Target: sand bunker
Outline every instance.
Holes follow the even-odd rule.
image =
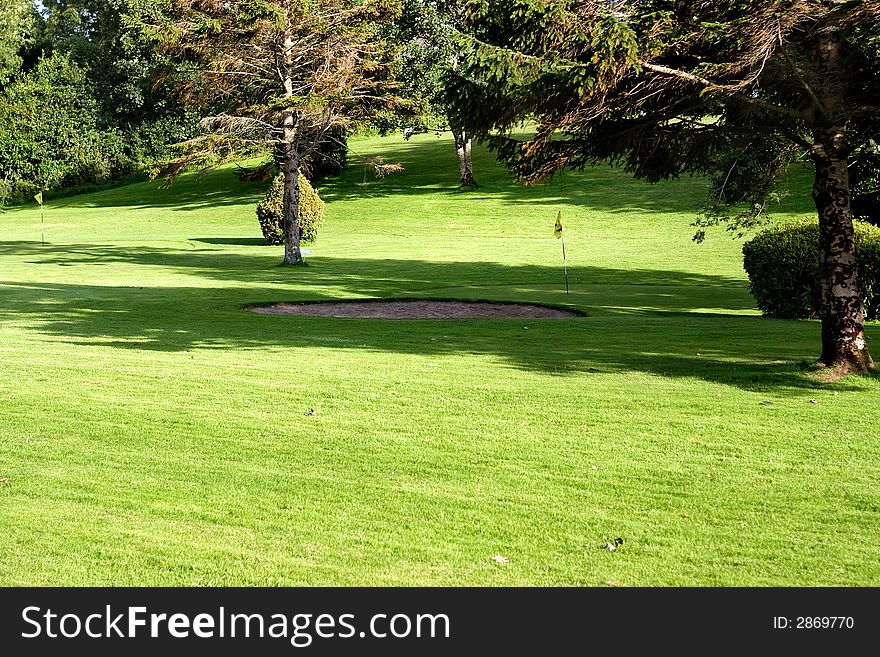
[[[268,314],[344,318],[405,319],[452,319],[513,317],[514,318],[553,318],[580,317],[580,313],[533,304],[453,301],[435,300],[369,300],[364,301],[301,303],[285,303],[248,308],[253,312]]]

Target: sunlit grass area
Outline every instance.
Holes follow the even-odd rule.
[[[368,183],[355,162],[343,176],[318,184],[328,216],[305,268],[282,268],[279,248],[263,246],[254,212],[261,186],[237,182],[234,169],[184,178],[168,191],[144,182],[46,204],[46,245],[41,245],[39,209],[15,209],[0,217],[0,574],[8,585],[880,585],[880,448],[874,428],[880,418],[880,384],[873,376],[820,383],[808,367],[819,351],[818,323],[763,319],[754,307],[741,266],[741,243],[718,231],[700,246],[690,240],[706,183],[690,179],[650,186],[608,167],[567,175],[544,187],[521,187],[481,149],[476,153],[477,190],[458,192],[455,153],[449,139],[425,136],[353,141],[354,152],[402,163],[406,172]],[[571,305],[587,315],[572,319],[376,320],[282,317],[248,313],[242,308],[251,303],[374,297],[457,298]],[[806,173],[792,171],[792,193],[777,211],[781,218],[812,213]],[[572,293],[565,294],[560,244],[552,235],[557,211],[563,212]],[[615,552],[602,548],[617,537],[625,542]],[[880,325],[866,331],[877,342]]]

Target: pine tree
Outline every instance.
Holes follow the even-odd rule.
[[[148,4],[139,20],[162,45],[199,70],[201,75],[187,77],[187,97],[192,104],[209,109],[213,114],[202,121],[203,135],[181,145],[181,153],[165,171],[170,179],[195,165],[206,169],[248,154],[270,152],[285,178],[284,207],[284,264],[301,264],[298,179],[304,160],[341,130],[352,129],[396,101],[391,75],[391,46],[380,38],[379,27],[394,18],[398,10],[394,0],[217,0],[186,0]]]
[[[807,154],[815,169],[814,198],[819,218],[822,252],[822,362],[840,374],[874,368],[865,338],[851,214],[848,167],[858,154],[875,147],[880,128],[880,3],[875,0],[756,0],[716,3],[695,0],[505,0],[471,4],[470,31],[475,37],[460,36],[462,61],[455,87],[458,116],[480,137],[490,142],[509,165],[528,183],[542,180],[567,167],[582,167],[610,160],[623,164],[635,176],[652,181],[689,173],[709,173],[715,177],[715,218],[731,216],[739,225],[757,222],[777,177],[798,154]],[[510,129],[523,120],[538,118],[537,135],[522,142],[510,138]]]

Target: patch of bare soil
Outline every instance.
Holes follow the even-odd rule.
[[[581,317],[578,313],[534,304],[477,302],[433,300],[369,300],[363,301],[301,303],[285,303],[249,308],[253,312],[268,314],[344,318],[401,319],[454,319],[511,317],[516,318],[554,318]]]

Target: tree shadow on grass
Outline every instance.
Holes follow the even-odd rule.
[[[271,246],[266,242],[265,238],[245,238],[241,237],[227,238],[214,238],[206,237],[204,238],[191,238],[190,241],[200,243],[216,245],[256,246]]]
[[[449,288],[504,288],[510,293],[562,291],[563,283],[559,266],[511,265],[479,261],[429,261],[413,259],[322,256],[309,257],[307,268],[280,267],[281,247],[232,250],[212,247],[229,245],[264,246],[258,238],[218,238],[198,237],[189,242],[210,245],[199,248],[182,248],[96,244],[45,244],[29,241],[0,241],[0,257],[23,257],[30,265],[38,267],[101,266],[111,264],[164,267],[170,272],[197,276],[213,280],[295,286],[299,294],[308,297],[312,289],[335,288],[340,296],[385,296]],[[732,310],[747,310],[754,307],[742,279],[670,270],[617,269],[591,266],[569,266],[569,275],[572,282],[572,301],[577,303],[578,295],[596,296],[589,286],[596,284],[618,286],[623,294],[630,288],[645,301],[652,296],[658,309],[689,311],[700,308],[726,308]],[[730,296],[718,301],[729,305],[703,305],[699,297]],[[637,286],[659,286],[656,294]]]
[[[729,305],[741,303],[741,281],[670,271],[625,271],[582,267],[583,277],[610,281],[597,285],[592,297],[548,291],[543,282],[559,277],[556,268],[475,263],[319,258],[309,268],[265,268],[264,256],[119,247],[83,244],[48,257],[35,243],[0,243],[0,255],[33,255],[34,271],[64,263],[84,267],[111,262],[132,264],[132,280],[126,285],[2,281],[1,319],[70,343],[111,346],[116,348],[176,352],[200,349],[332,348],[426,356],[458,355],[495,356],[514,368],[563,376],[577,373],[640,372],[668,378],[693,378],[755,391],[807,391],[824,386],[804,370],[818,343],[817,323],[774,320],[736,313]],[[587,318],[528,320],[528,332],[522,319],[464,320],[363,320],[259,315],[242,310],[245,304],[303,300],[400,296],[476,298],[494,300],[570,303],[592,315]],[[137,285],[137,265],[161,265],[202,280],[190,286],[150,287]],[[705,312],[705,295],[720,295],[714,302],[732,314]],[[662,298],[646,309],[644,296],[662,289]],[[462,287],[461,281],[476,279],[477,287]],[[509,286],[497,286],[499,280],[519,281]],[[879,327],[871,325],[869,335],[880,335]],[[642,295],[627,301],[626,294]]]
[[[515,182],[513,176],[486,148],[478,147],[474,149],[474,164],[479,185],[475,189],[463,190],[459,187],[456,153],[451,141],[422,136],[406,143],[391,143],[383,153],[387,160],[404,165],[404,171],[378,180],[368,174],[365,180],[362,167],[354,160],[342,175],[320,181],[318,187],[321,198],[327,202],[373,198],[439,195],[471,203],[489,200],[519,205],[542,203],[560,203],[585,206],[607,212],[630,212],[634,210],[654,212],[693,212],[700,207],[708,188],[706,183],[687,180],[653,186],[633,179],[631,175],[609,166],[600,166],[583,171],[561,174],[546,184],[526,186]]]
[[[443,196],[466,203],[492,202],[524,206],[539,204],[565,204],[617,215],[649,214],[657,212],[681,214],[683,226],[690,223],[705,201],[708,183],[702,178],[689,178],[650,185],[617,168],[605,165],[561,174],[547,184],[524,186],[515,182],[511,174],[486,147],[477,146],[473,153],[479,186],[472,190],[459,190],[456,154],[451,140],[420,134],[408,142],[390,140],[376,149],[389,161],[403,164],[405,171],[379,180],[369,175],[365,184],[363,170],[355,157],[351,158],[349,167],[342,175],[324,179],[315,184],[324,202],[394,197]],[[74,208],[161,208],[184,212],[236,206],[255,206],[267,189],[268,183],[244,183],[237,178],[236,169],[227,167],[203,175],[192,173],[181,176],[169,189],[163,189],[161,181],[142,182],[88,194],[56,199],[51,204],[55,209]],[[778,208],[783,211],[813,213],[815,209],[809,197],[809,175],[796,169],[791,175],[795,192]],[[375,143],[361,154],[373,155]]]

